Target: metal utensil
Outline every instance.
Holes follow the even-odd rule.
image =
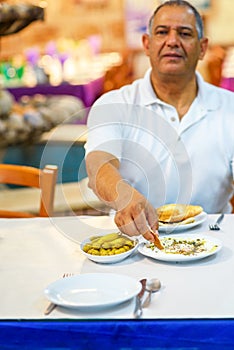
[[[148,307],[151,301],[151,297],[152,293],[154,293],[160,290],[161,286],[161,283],[159,279],[155,278],[154,278],[147,282],[146,287],[146,291],[148,291],[148,295],[144,302],[143,301],[142,308],[144,308]]]
[[[142,315],[143,310],[142,309],[142,299],[145,292],[146,286],[146,282],[148,281],[144,278],[145,279],[140,280],[142,287],[136,298],[136,302],[134,312],[134,317],[136,318],[140,318]]]
[[[210,230],[220,230],[219,224],[220,224],[224,217],[224,214],[221,214],[218,218],[214,224],[210,224],[209,227]]]
[[[57,305],[51,302],[47,307],[44,312],[45,315],[49,315],[57,306]],[[69,277],[73,275],[72,273],[64,273],[62,277],[62,278]]]

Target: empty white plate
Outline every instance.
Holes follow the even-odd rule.
[[[50,284],[44,291],[47,298],[55,304],[70,308],[99,307],[110,306],[129,300],[138,294],[141,289],[141,283],[133,278],[124,275],[107,273],[86,273],[88,274],[75,275],[70,277],[62,278]]]

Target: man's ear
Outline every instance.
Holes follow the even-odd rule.
[[[199,58],[201,60],[203,60],[204,57],[208,47],[208,40],[207,38],[203,38],[201,39],[200,40],[200,49],[201,47]]]
[[[149,43],[150,41],[149,34],[145,33],[144,35],[143,33],[142,39],[143,47],[146,55],[149,56]]]

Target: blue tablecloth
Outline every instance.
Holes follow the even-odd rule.
[[[67,349],[84,350],[103,349],[113,350],[117,349],[126,350],[162,350],[166,349],[181,350],[189,349],[194,350],[234,350],[234,319],[211,319],[207,320],[187,319],[181,320],[102,320],[68,321],[64,320],[58,321],[0,321],[0,349],[28,349],[32,350],[41,349]]]

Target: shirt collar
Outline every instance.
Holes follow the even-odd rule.
[[[204,80],[200,73],[196,72],[196,76],[198,87],[198,93],[197,97],[200,104],[203,108],[205,110],[216,110],[220,105],[221,101],[219,96],[216,92],[216,89],[210,84],[204,81]]]
[[[158,98],[153,88],[151,81],[151,73],[152,69],[150,67],[146,72],[141,82],[141,92],[142,90],[141,98],[142,102],[145,106],[154,104],[155,103],[161,103],[162,101],[158,99]]]
[[[204,110],[214,110],[218,108],[221,102],[216,93],[212,93],[212,85],[206,83],[200,73],[196,72],[196,77],[198,85],[198,93],[197,97],[200,104]],[[151,79],[151,77],[150,77],[152,69],[151,68],[146,71],[146,72],[141,82],[142,95],[141,96],[142,102],[145,106],[150,105],[157,103],[162,103],[162,102],[157,96],[152,86]]]

